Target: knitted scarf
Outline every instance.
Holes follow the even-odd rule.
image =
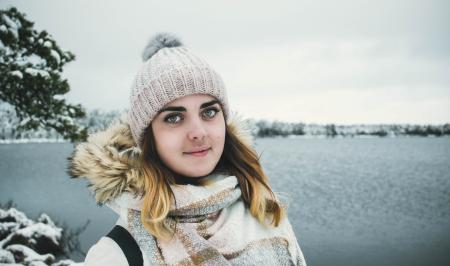
[[[143,252],[152,265],[306,265],[305,261],[291,226],[287,218],[283,219],[278,227],[260,225],[257,219],[253,217],[241,198],[241,191],[236,177],[218,174],[209,177],[211,182],[207,185],[202,186],[188,185],[173,185],[172,189],[176,200],[176,206],[172,205],[167,221],[176,222],[174,237],[170,241],[159,240],[150,235],[141,223],[139,203],[128,199],[128,208],[126,208],[126,218],[128,228]]]

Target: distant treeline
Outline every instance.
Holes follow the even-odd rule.
[[[363,124],[351,125],[343,125],[329,124],[323,125],[317,124],[295,123],[248,119],[248,121],[252,129],[252,134],[256,137],[284,137],[288,136],[323,137],[347,137],[370,136],[388,137],[403,136],[450,136],[450,124],[433,125],[393,124],[365,125]],[[62,141],[62,137],[52,129],[47,129],[43,128],[33,131],[18,131],[17,128],[19,121],[12,106],[4,103],[0,103],[0,141],[4,142],[21,140],[38,139],[58,140]],[[120,111],[104,111],[95,109],[88,112],[87,117],[79,120],[74,120],[74,123],[89,127],[89,134],[106,128],[113,120],[118,118],[126,110]]]
[[[390,137],[401,136],[441,136],[450,135],[450,124],[448,123],[440,125],[426,125],[404,124],[389,124],[367,125],[363,124],[347,125],[326,124],[326,125],[300,123],[274,122],[270,122],[263,120],[256,121],[252,121],[256,137],[292,136],[318,136],[335,137],[340,136],[345,137],[368,136]]]

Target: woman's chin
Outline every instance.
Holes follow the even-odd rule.
[[[180,173],[177,174],[177,183],[187,183],[192,182],[199,181],[205,177],[212,173],[213,169],[198,169],[200,170],[192,171],[193,170]]]

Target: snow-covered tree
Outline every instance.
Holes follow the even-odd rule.
[[[326,131],[326,135],[329,137],[335,137],[337,135],[336,126],[333,124],[327,124],[325,127]]]
[[[37,129],[41,127],[48,129],[53,128],[66,139],[73,141],[81,141],[87,138],[87,127],[81,127],[74,123],[73,119],[85,117],[85,110],[80,104],[76,105],[69,104],[60,96],[69,92],[70,88],[68,81],[61,76],[65,64],[74,60],[75,56],[71,52],[62,50],[57,44],[50,34],[45,31],[38,31],[33,28],[34,23],[28,20],[24,13],[19,12],[15,7],[0,11],[0,100],[13,105],[20,122],[18,130],[24,130]]]

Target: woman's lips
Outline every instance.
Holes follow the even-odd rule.
[[[199,157],[205,156],[209,151],[211,149],[207,149],[202,151],[197,152],[187,153],[186,154],[194,156]]]

